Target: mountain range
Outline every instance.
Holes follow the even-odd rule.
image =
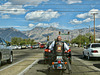
[[[27,39],[29,37],[27,36],[20,31],[16,29],[12,28],[0,28],[0,37],[7,41],[11,41],[11,38],[14,37],[20,37],[24,39]]]
[[[0,28],[0,37],[8,41],[11,41],[11,38],[14,37],[20,37],[24,39],[30,38],[35,40],[36,42],[45,41],[47,40],[47,36],[49,36],[49,40],[51,41],[55,39],[56,39],[59,34],[59,30],[61,33],[62,34],[68,34],[66,33],[70,32],[70,35],[61,35],[62,39],[64,40],[68,39],[66,40],[70,40],[76,37],[80,34],[84,35],[85,34],[89,32],[89,29],[88,28],[76,29],[72,30],[64,29],[60,29],[52,27],[42,28],[44,27],[36,27],[31,30],[25,31],[20,31],[14,28]],[[100,38],[100,27],[96,27],[95,32],[96,30],[96,38]],[[93,34],[94,30],[95,29],[91,28],[90,32]]]

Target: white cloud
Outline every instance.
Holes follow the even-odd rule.
[[[10,15],[3,15],[2,13],[1,17],[2,19],[6,19],[10,18]]]
[[[55,27],[57,27],[55,28],[59,27],[59,23],[53,22],[55,23],[39,23],[35,26],[40,27],[52,27],[50,26]]]
[[[18,27],[18,28],[22,26],[0,26],[1,27],[5,27],[3,28],[8,27],[6,28],[11,27]]]
[[[53,9],[49,9],[46,11],[40,10],[28,13],[28,15],[27,13],[25,17],[27,21],[28,20],[34,20],[36,22],[45,21],[49,21],[53,18],[57,18],[61,15],[56,11],[51,10]]]
[[[92,9],[87,13],[85,13],[76,15],[77,18],[85,19],[81,21],[80,21],[76,19],[74,19],[68,23],[75,24],[81,24],[81,23],[93,21],[93,15],[91,14],[95,13],[99,13],[95,15],[95,18],[100,18],[100,10],[96,9]]]
[[[82,21],[85,22],[89,22],[94,20],[90,18],[89,18],[86,19]]]
[[[88,18],[84,20],[80,20],[80,21],[76,19],[71,20],[69,23],[76,25],[74,24],[80,24],[92,21],[94,20],[90,18]]]
[[[78,3],[82,3],[82,0],[61,0],[67,3],[68,4]]]
[[[6,15],[6,13],[11,14],[18,15],[27,13],[26,12],[26,10],[22,8],[22,5],[13,5],[11,4],[13,3],[9,2],[4,3],[6,4],[0,5],[0,13],[3,13],[1,14],[5,13]]]
[[[33,24],[29,24],[29,27],[33,27],[35,25]]]
[[[40,3],[50,1],[48,0],[8,0],[14,4],[16,4],[20,5],[18,4],[28,6],[33,5],[34,6],[38,6]]]
[[[73,19],[73,20],[68,23],[75,24],[81,24],[83,22],[76,19]]]
[[[99,13],[96,15],[96,18],[100,18],[100,10],[96,9],[92,9],[87,13],[79,14],[75,17],[84,19],[87,18],[92,18],[94,16],[91,14],[95,13]]]
[[[36,26],[42,27],[40,26],[44,27],[48,27],[50,25],[46,23],[38,23]]]
[[[88,17],[88,13],[82,13],[84,14],[79,14],[75,17],[79,18],[83,18],[83,19]]]
[[[100,27],[100,25],[99,25],[95,27]]]

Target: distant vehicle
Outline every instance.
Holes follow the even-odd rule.
[[[86,56],[88,60],[90,60],[91,58],[92,57],[100,57],[100,43],[92,43],[88,45],[87,45],[85,49],[83,51],[83,55],[84,59]]]
[[[40,48],[45,48],[45,44],[40,44]]]
[[[22,49],[26,49],[26,45],[22,45],[21,48]]]
[[[28,45],[26,45],[26,48],[28,48]]]
[[[49,61],[50,60],[53,53],[52,54],[50,49],[49,51],[49,46],[51,45],[52,41],[50,42],[48,42],[45,49],[44,50],[44,59],[46,64],[48,60]]]
[[[28,45],[28,48],[31,48],[31,45]]]
[[[37,45],[34,45],[30,47],[34,49],[35,48],[39,48],[39,47],[38,43]]]
[[[73,44],[74,47],[78,47],[78,44]]]
[[[13,61],[13,52],[11,48],[10,49],[9,45],[6,44],[8,43],[4,42],[6,41],[0,38],[0,67],[1,65],[2,60],[3,61],[7,61],[8,63],[12,63]]]
[[[18,46],[16,45],[12,45],[10,46],[13,50],[18,49]]]
[[[21,45],[20,47],[19,45],[17,49],[21,49]]]

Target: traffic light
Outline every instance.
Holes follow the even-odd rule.
[[[49,36],[47,36],[47,41],[49,41]]]
[[[60,30],[59,32],[59,36],[61,34]]]
[[[68,32],[68,34],[69,36],[70,32]]]

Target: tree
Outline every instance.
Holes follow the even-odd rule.
[[[23,39],[19,37],[13,37],[11,40],[11,44],[14,45],[27,45],[31,44],[32,45],[38,43],[33,40],[35,39],[29,39],[31,38],[25,39]]]
[[[93,35],[89,33],[88,33],[84,35],[79,35],[75,38],[71,40],[72,45],[74,43],[75,43],[79,45],[80,46],[85,45],[86,42],[86,45],[93,42]],[[91,41],[90,43],[89,36],[91,36]]]

